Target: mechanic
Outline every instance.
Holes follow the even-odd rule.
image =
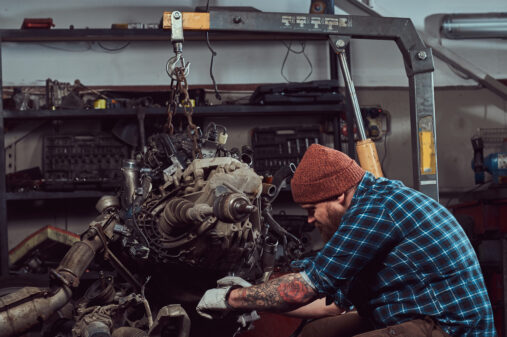
[[[363,337],[386,336],[496,336],[491,307],[478,261],[473,248],[461,227],[448,210],[431,198],[394,180],[375,177],[361,168],[348,156],[336,150],[315,144],[309,147],[298,166],[291,183],[293,200],[308,211],[308,221],[318,229],[326,243],[316,256],[292,263],[298,272],[287,274],[264,283],[248,287],[241,287],[245,283],[233,282],[206,292],[197,307],[198,313],[209,318],[220,317],[231,310],[240,311],[253,310],[286,313],[301,317],[328,317],[313,321],[302,332],[302,336],[359,336]]]

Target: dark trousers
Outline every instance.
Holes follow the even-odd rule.
[[[429,318],[413,320],[385,328],[374,330],[372,326],[368,320],[359,316],[356,311],[340,315],[317,319],[307,324],[301,332],[300,337],[396,337],[451,337],[435,324],[433,320]]]

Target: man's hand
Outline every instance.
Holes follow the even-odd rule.
[[[218,288],[208,289],[196,307],[196,311],[202,316],[208,319],[215,319],[222,318],[227,315],[232,308],[227,302],[227,298],[229,293],[232,289],[252,286],[249,282],[239,277],[231,276],[227,276],[217,281]]]

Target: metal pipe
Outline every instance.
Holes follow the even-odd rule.
[[[450,14],[443,17],[440,29],[441,35],[450,39],[468,39],[507,38],[507,13],[485,13],[483,14]]]
[[[94,247],[90,242],[82,241],[77,241],[72,246],[62,260],[56,270],[56,272],[69,282],[70,285],[77,287],[79,283],[80,278],[94,258],[98,247]],[[96,246],[101,246],[100,240],[95,241]]]
[[[68,303],[72,295],[70,288],[63,286],[51,293],[47,290],[33,287],[27,287],[13,293],[0,298],[0,337],[7,337],[19,335],[26,331],[41,321],[45,321],[54,313]]]
[[[275,262],[277,249],[278,245],[278,241],[272,236],[267,236],[264,243],[264,251],[262,257],[263,271],[264,273],[262,278],[262,282],[267,282],[273,271]]]
[[[128,209],[132,204],[134,200],[137,189],[139,186],[139,169],[136,164],[134,160],[129,159],[123,161],[123,165],[121,169],[124,176],[124,190],[122,195],[122,199],[123,207]]]
[[[272,198],[274,196],[277,190],[277,188],[275,185],[266,183],[263,183],[262,186],[262,195]]]
[[[104,244],[99,235],[97,229],[94,225],[102,226],[106,227],[112,220],[114,216],[106,214],[101,214],[92,221],[89,228],[82,236],[81,240],[74,243],[64,257],[57,268],[52,272],[52,276],[59,278],[64,283],[76,287],[79,285],[79,280],[87,268],[94,258],[97,252],[104,248]],[[108,232],[113,230],[111,228],[107,228]]]

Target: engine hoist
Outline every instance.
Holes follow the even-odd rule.
[[[183,31],[233,32],[246,32],[262,36],[262,34],[283,34],[293,39],[299,35],[309,36],[314,35],[327,36],[329,43],[338,57],[347,90],[351,100],[360,139],[356,145],[360,165],[378,177],[383,175],[375,145],[371,139],[367,138],[354,86],[346,60],[345,49],[351,39],[394,40],[402,54],[409,83],[414,187],[438,201],[438,182],[433,80],[434,65],[431,49],[426,47],[416,31],[410,19],[316,14],[299,14],[227,11],[187,12],[163,12],[163,29],[171,29],[171,39],[175,54],[167,63],[168,74],[174,79],[177,72],[188,74],[190,64],[186,63],[182,55]]]

